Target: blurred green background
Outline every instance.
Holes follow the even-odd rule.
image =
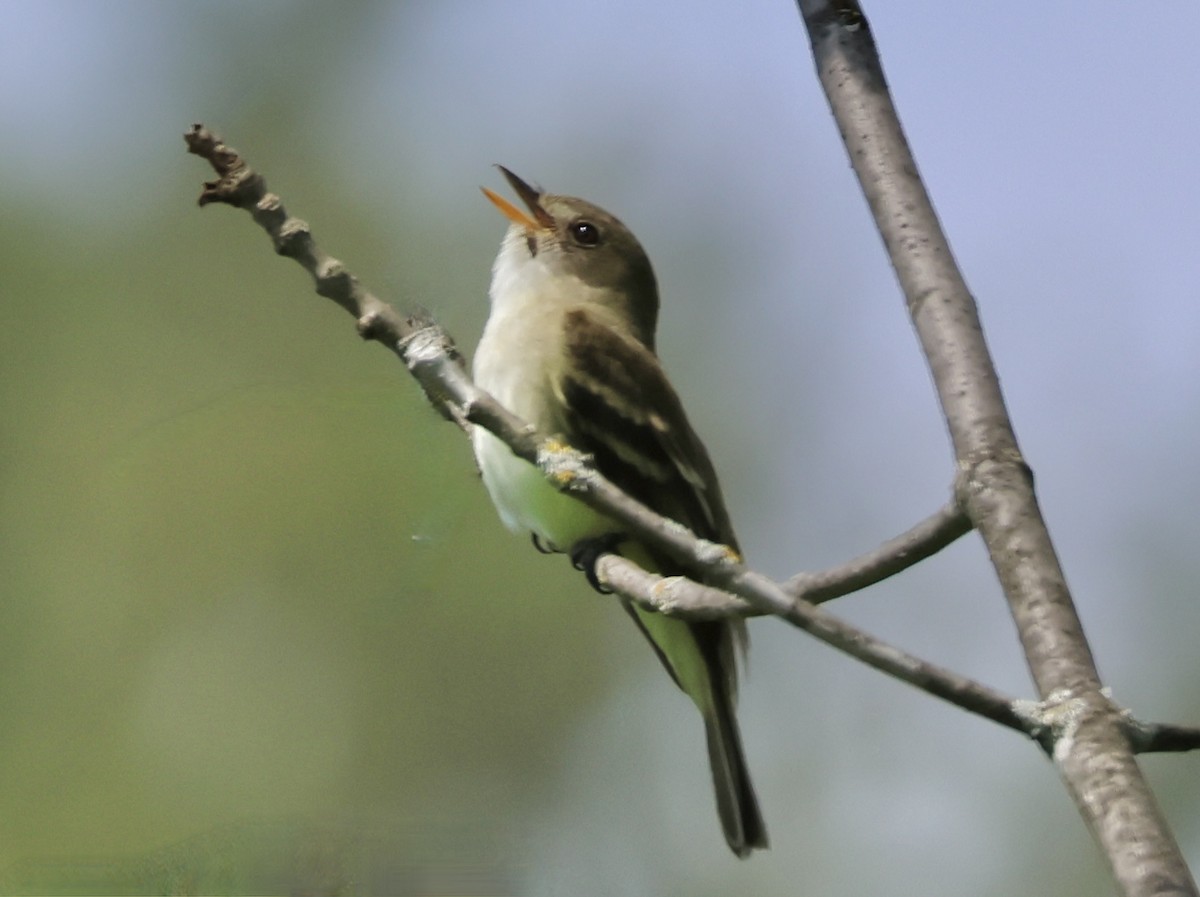
[[[9,2],[0,5],[0,793],[0,891],[6,893],[719,894],[734,893],[927,894],[934,875],[938,894],[1091,893],[1109,887],[1102,863],[1047,762],[1018,738],[869,672],[783,627],[757,621],[742,724],[775,849],[742,864],[725,852],[712,805],[699,722],[612,601],[592,594],[563,559],[543,558],[497,523],[459,433],[434,415],[392,355],[356,339],[351,318],[321,298],[242,212],[194,205],[208,168],[183,152],[182,131],[203,120],[241,150],[332,253],[399,307],[427,306],[469,350],[484,323],[489,265],[505,225],[476,189],[502,186],[491,164],[615,210],[650,249],[664,293],[661,352],[715,458],[748,555],[774,576],[837,562],[903,529],[947,496],[952,465],[924,367],[812,72],[804,31],[791,3],[701,4],[279,3]],[[1130,49],[1122,5],[1067,2],[1045,11],[1040,29],[1004,7],[947,11],[937,3],[868,7],[909,134],[980,303],[1015,419],[1104,674],[1143,718],[1200,722],[1196,530],[1200,412],[1196,125],[1176,113],[1200,88],[1191,5],[1149,46]],[[969,537],[935,560],[835,609],[905,647],[1023,696],[1031,692],[1007,614],[980,547]],[[1190,860],[1200,859],[1200,777],[1190,756],[1145,761]]]

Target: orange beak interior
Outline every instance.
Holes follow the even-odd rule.
[[[504,216],[514,223],[519,225],[531,233],[539,229],[538,224],[527,214],[507,200],[486,187],[482,187],[482,192],[500,211]]]
[[[555,221],[552,215],[541,205],[542,191],[532,186],[501,165],[497,166],[529,211],[519,209],[508,201],[486,188],[482,188],[484,193],[500,210],[509,220],[521,226],[530,234],[540,230],[549,231],[555,229]]]

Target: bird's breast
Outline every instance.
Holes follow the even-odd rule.
[[[495,398],[504,407],[547,435],[563,435],[560,401],[554,393],[554,372],[561,361],[564,310],[557,303],[521,302],[511,294],[503,305],[494,304],[475,356],[473,368],[475,383]],[[512,530],[534,532],[547,544],[567,551],[581,539],[601,535],[611,530],[611,523],[580,502],[554,488],[536,467],[513,455],[509,447],[482,428],[476,427],[472,439],[476,459],[485,485],[505,524]]]

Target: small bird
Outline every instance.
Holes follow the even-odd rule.
[[[654,350],[659,294],[650,261],[637,239],[617,218],[583,199],[544,193],[498,165],[528,212],[484,187],[484,193],[511,222],[491,271],[490,312],[473,362],[474,382],[516,415],[592,456],[597,469],[620,488],[661,514],[687,525],[697,536],[738,548],[708,452],[692,428]],[[747,769],[735,716],[737,650],[746,646],[744,620],[688,621],[657,614],[625,601],[624,606],[654,648],[673,680],[695,703],[703,717],[718,810],[727,843],[739,858],[767,845],[767,835]],[[549,485],[541,473],[483,428],[474,428],[473,449],[485,485],[503,521],[511,530],[530,533],[539,549],[569,553],[578,565],[594,565],[598,550],[612,550],[661,575],[690,574],[683,565],[661,552],[624,536],[618,523]]]

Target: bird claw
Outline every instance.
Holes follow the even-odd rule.
[[[619,532],[606,535],[581,541],[571,549],[570,558],[574,569],[583,572],[588,582],[594,590],[601,594],[612,594],[613,590],[599,582],[596,565],[601,555],[615,552],[616,547],[627,537]]]

